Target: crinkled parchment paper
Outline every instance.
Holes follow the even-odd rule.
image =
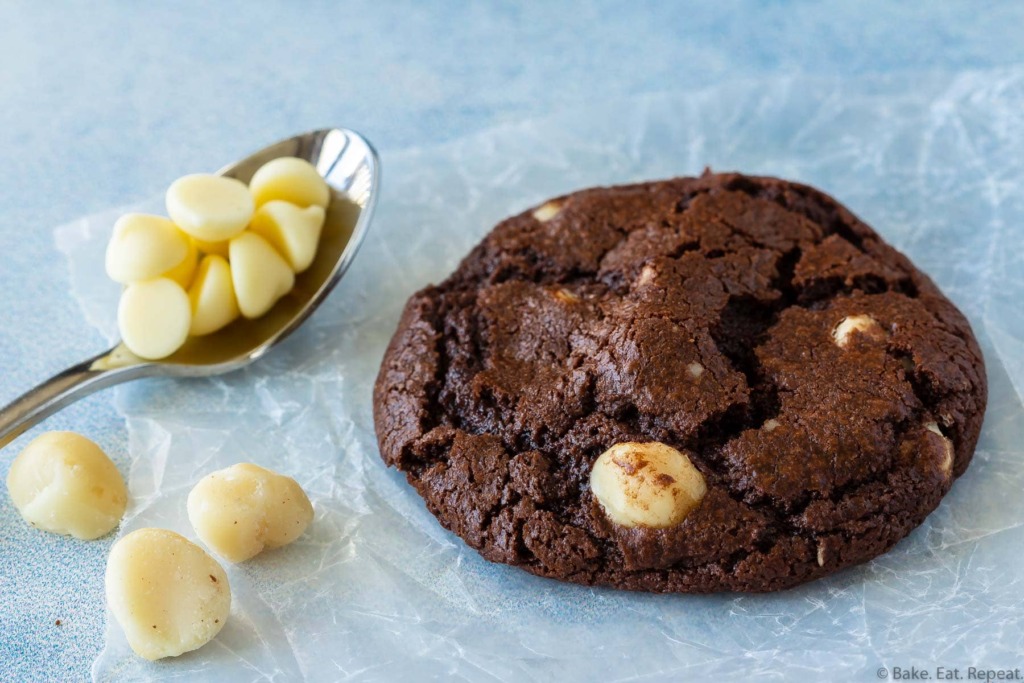
[[[212,644],[178,659],[151,664],[133,656],[118,626],[108,617],[106,646],[92,669],[97,679],[160,676],[193,680],[382,680],[444,678],[479,680],[695,680],[732,675],[873,680],[879,667],[1012,667],[1024,665],[1024,410],[1024,70],[866,81],[792,80],[728,85],[697,93],[653,96],[499,128],[436,148],[384,155],[384,191],[369,238],[348,276],[306,327],[258,365],[226,377],[192,381],[149,380],[118,388],[112,397],[129,426],[131,505],[120,534],[145,526],[167,527],[194,538],[184,507],[189,488],[208,471],[249,460],[294,476],[311,495],[317,514],[309,533],[292,546],[228,568],[234,599],[231,620]],[[776,595],[654,596],[560,584],[486,562],[438,525],[403,478],[379,461],[371,417],[371,389],[381,356],[407,296],[444,277],[494,222],[551,196],[586,186],[698,173],[706,166],[800,179],[831,192],[916,260],[965,311],[983,342],[991,382],[990,409],[974,464],[928,521],[886,556],[831,578]],[[113,212],[59,228],[56,242],[69,259],[74,292],[89,321],[113,338],[118,288],[104,278],[102,254]]]

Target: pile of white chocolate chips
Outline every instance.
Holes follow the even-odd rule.
[[[284,156],[268,162],[255,172],[248,186],[235,178],[204,174],[187,175],[174,182],[165,194],[168,217],[135,213],[125,214],[116,223],[106,253],[106,271],[111,278],[125,286],[118,309],[118,324],[123,343],[133,354],[145,359],[160,359],[175,353],[189,337],[212,334],[240,317],[259,318],[294,287],[295,275],[304,271],[313,263],[331,194],[325,181],[308,161]]]

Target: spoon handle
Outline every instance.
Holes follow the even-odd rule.
[[[0,410],[0,449],[25,431],[47,417],[70,404],[98,390],[132,379],[151,374],[151,366],[147,364],[130,365],[126,367],[104,368],[96,367],[101,359],[107,359],[112,352],[108,351],[70,367],[33,388]]]

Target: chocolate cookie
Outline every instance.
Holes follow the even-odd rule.
[[[702,177],[578,191],[501,222],[446,281],[412,296],[385,355],[375,389],[374,416],[383,460],[403,471],[441,523],[487,557],[546,577],[646,591],[771,591],[817,578],[883,553],[923,521],[969,464],[981,427],[987,394],[983,359],[968,322],[925,275],[840,204],[813,188],[776,179],[705,173]]]

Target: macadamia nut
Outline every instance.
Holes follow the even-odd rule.
[[[625,442],[616,444],[600,455],[594,463],[590,478],[590,488],[609,519],[618,525],[630,527],[666,528],[680,524],[691,511],[699,505],[707,490],[703,475],[694,467],[687,456],[672,447],[658,442],[642,443]]]
[[[165,529],[144,528],[128,534],[113,546],[108,559],[105,582],[107,603],[124,632],[130,645],[137,654],[149,660],[179,655],[198,648],[212,640],[223,627],[230,613],[231,595],[227,575],[221,566],[203,549],[176,533]]]
[[[257,170],[250,180],[249,186],[257,208],[273,200],[287,201],[300,207],[316,206],[326,208],[330,200],[330,191],[326,182],[313,165],[306,160],[292,157],[282,157],[269,161]]]
[[[852,340],[852,334],[858,333],[875,340],[883,340],[886,334],[877,321],[869,315],[862,314],[858,315],[845,317],[833,330],[832,335],[835,342],[840,348],[845,348]]]
[[[71,432],[48,432],[34,439],[13,461],[7,477],[7,486],[12,501],[23,518],[32,525],[45,531],[90,540],[104,536],[118,525],[124,513],[128,498],[123,478],[114,464],[98,445],[85,437]]]
[[[274,548],[289,544],[302,535],[313,518],[313,508],[305,493],[295,480],[253,464],[241,463],[213,473],[200,480],[189,494],[187,505],[189,518],[199,538],[218,554],[232,562],[240,562],[250,559],[266,548]]]
[[[222,176],[206,174],[193,174],[179,178],[169,188],[166,194],[166,207],[171,220],[185,232],[197,239],[209,242],[218,242],[231,239],[246,228],[254,212],[254,203],[248,187],[239,180]]]

